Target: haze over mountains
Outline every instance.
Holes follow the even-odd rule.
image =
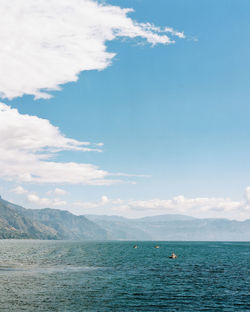
[[[171,240],[180,241],[184,240],[191,241],[250,241],[250,220],[242,221],[233,221],[225,219],[200,219],[182,215],[166,215],[151,217],[147,217],[139,219],[128,219],[120,217],[111,217],[105,216],[87,215],[88,219],[98,224],[107,230],[108,239],[154,240]]]
[[[0,239],[13,238],[52,239],[75,240],[164,240],[217,241],[250,241],[250,220],[242,221],[233,221],[225,219],[199,219],[182,215],[166,215],[150,217],[146,217],[138,219],[129,219],[117,216],[106,216],[96,215],[76,216],[67,211],[47,208],[43,209],[27,209],[4,200],[0,196]]]

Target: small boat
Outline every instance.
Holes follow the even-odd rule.
[[[135,249],[139,247],[136,245],[133,246],[134,250]]]
[[[174,259],[178,258],[176,257],[178,256],[174,253],[173,252],[171,256],[169,256],[169,258]]]
[[[155,249],[161,248],[159,247],[161,246],[157,245],[153,248],[157,248]]]

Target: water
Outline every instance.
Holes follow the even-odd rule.
[[[69,312],[82,311],[122,311],[216,311],[250,311],[250,243],[223,243],[211,242],[207,243],[193,242],[73,242],[53,241],[2,241],[0,243],[0,311],[44,311],[65,311]],[[179,256],[176,260],[167,258],[173,251]],[[160,245],[159,249],[153,248],[156,244]],[[138,245],[138,249],[133,249],[134,244]]]

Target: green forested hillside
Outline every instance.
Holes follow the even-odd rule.
[[[38,222],[27,217],[23,214],[18,211],[18,206],[13,205],[5,201],[0,198],[0,238],[23,238],[46,239],[56,239],[57,235],[56,231],[52,228]]]
[[[106,231],[94,223],[83,216],[76,216],[66,211],[62,211],[54,209],[42,209],[38,210],[26,209],[20,206],[15,205],[0,198],[0,238],[23,238],[46,239],[93,239],[98,240],[106,239]]]

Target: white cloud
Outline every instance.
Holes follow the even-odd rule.
[[[71,81],[76,81],[80,72],[88,70],[103,70],[109,65],[115,54],[107,52],[106,43],[120,37],[141,38],[154,45],[159,43],[164,44],[174,43],[173,36],[184,38],[184,34],[167,27],[162,29],[148,23],[138,23],[127,16],[132,10],[104,4],[99,4],[93,0],[0,0],[0,43],[0,66],[1,70],[0,83],[0,94],[10,99],[27,94],[33,95],[37,98],[50,98],[48,92],[52,90],[59,90],[61,85]]]
[[[246,187],[245,192],[245,197],[246,203],[250,204],[250,187],[248,187],[250,186]]]
[[[107,204],[112,208],[114,205],[119,211],[119,207],[127,207],[127,209],[135,210],[140,211],[150,211],[170,213],[185,213],[197,211],[201,211],[205,212],[210,210],[221,211],[230,211],[242,207],[242,202],[234,201],[230,199],[224,198],[186,198],[180,195],[171,199],[161,200],[163,199],[140,200],[132,200],[110,199],[106,196],[103,196],[100,201],[92,202],[79,202],[73,203],[77,206],[88,207],[100,207]]]
[[[167,214],[179,214],[188,215],[196,217],[228,218],[242,220],[250,218],[250,205],[246,198],[240,201],[236,201],[229,198],[209,197],[205,197],[187,198],[181,195],[175,197],[171,199],[130,200],[119,199],[114,199],[104,195],[99,200],[93,201],[76,201],[68,204],[69,210],[73,213],[80,215],[88,213],[93,214],[109,214],[122,215],[126,217],[140,217]],[[28,192],[26,189],[24,194],[28,202],[38,206],[55,207],[65,206],[67,202],[58,198],[49,198],[39,197],[36,193]],[[250,187],[246,187],[245,193],[250,192]]]
[[[250,218],[250,214],[248,212],[250,211],[250,207],[249,203],[245,199],[240,201],[233,200],[229,198],[210,197],[206,197],[188,198],[180,195],[171,199],[133,200],[129,200],[122,204],[123,207],[126,206],[128,212],[132,213],[136,213],[145,215],[149,215],[174,213],[194,216],[197,217],[215,217],[226,218],[243,219]]]
[[[26,200],[30,203],[44,207],[53,207],[64,206],[68,203],[66,201],[58,199],[59,198],[52,199],[40,197],[36,194],[34,193],[30,193],[26,196]]]
[[[28,191],[21,186],[17,186],[17,187],[11,190],[11,192],[12,192],[16,194],[21,195],[28,193]]]
[[[245,198],[244,209],[246,211],[250,211],[250,186],[249,186],[245,189],[244,200]]]
[[[89,202],[79,201],[75,201],[77,202],[73,202],[73,206],[75,206],[80,208],[89,209],[93,209],[101,206],[103,205],[97,202]]]
[[[101,197],[100,201],[95,202],[91,202],[77,201],[73,203],[74,206],[83,208],[88,209],[90,208],[91,209],[100,207],[105,205],[109,203],[110,201],[108,197],[104,195],[104,196]],[[112,205],[112,202],[111,203]]]
[[[102,204],[107,204],[109,202],[109,198],[106,196],[102,196],[101,201]]]
[[[56,189],[47,192],[48,195],[52,195],[61,196],[65,195],[67,192],[65,190],[58,188],[54,188]]]
[[[186,198],[180,195],[168,200],[164,200],[156,199],[144,201],[142,200],[133,201],[129,201],[128,204],[131,208],[141,210],[156,210],[173,212],[188,212],[196,210],[201,211],[217,210],[220,211],[229,211],[240,207],[241,203],[234,201],[230,199],[220,198]]]
[[[47,198],[40,198],[38,195],[34,194],[28,194],[26,198],[28,202],[33,203],[44,206],[47,206],[49,203],[49,199]]]
[[[151,215],[167,214],[171,214],[175,213],[180,214],[189,215],[197,217],[219,217],[241,219],[250,218],[250,204],[248,200],[244,199],[240,201],[236,201],[229,198],[209,197],[204,197],[188,198],[180,195],[170,199],[160,199],[138,200],[131,200],[113,199],[103,196],[100,201],[86,202],[76,202],[72,204],[75,206],[86,210],[90,209],[88,213],[95,213],[95,212],[108,214],[113,213],[125,216],[136,217]],[[249,194],[250,190],[250,187],[247,187],[245,193]],[[75,213],[82,214],[82,210],[79,210]]]
[[[53,207],[64,206],[68,203],[64,200],[61,200],[61,199],[57,197],[53,198],[40,197],[37,193],[29,191],[30,190],[24,189],[22,186],[18,186],[15,188],[9,191],[18,195],[24,195],[27,202],[28,202],[36,206],[49,207]],[[58,188],[56,188],[52,191],[46,193],[50,195],[61,196],[67,193],[63,190]]]
[[[100,185],[108,185],[120,182],[120,180],[107,179],[112,175],[104,170],[99,169],[96,165],[71,162],[58,162],[50,160],[57,155],[56,153],[64,150],[79,151],[101,151],[89,142],[82,142],[65,137],[58,128],[52,125],[48,120],[29,115],[22,115],[15,109],[0,103],[0,178],[22,182],[51,183],[64,183],[77,184]]]
[[[33,116],[20,114],[17,109],[14,109],[0,102],[0,131],[1,149],[17,149],[26,152],[45,152],[44,156],[47,158],[50,152],[52,153],[64,150],[87,151],[101,151],[98,147],[98,149],[89,146],[92,144],[88,142],[82,142],[68,138],[61,134],[59,129],[51,124],[48,120]]]
[[[67,202],[65,200],[61,200],[57,198],[55,198],[51,205],[54,207],[63,206],[67,205]]]

